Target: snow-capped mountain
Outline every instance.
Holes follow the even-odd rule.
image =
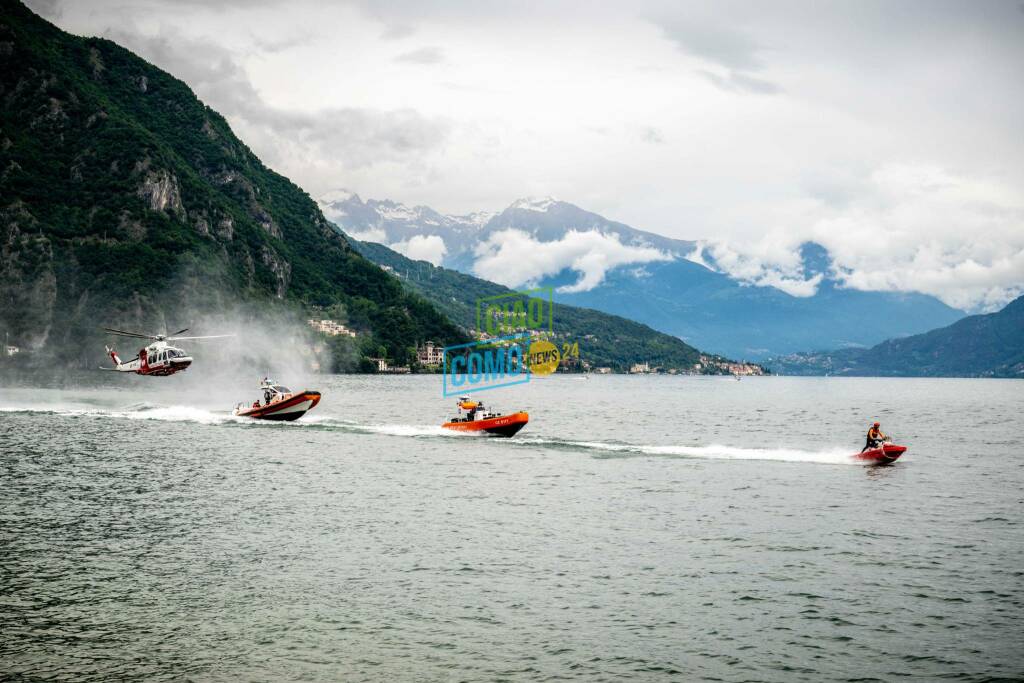
[[[472,249],[483,226],[492,218],[493,214],[480,212],[461,216],[444,215],[426,206],[411,207],[389,200],[363,200],[356,194],[341,190],[333,192],[320,198],[319,203],[326,217],[340,227],[348,235],[354,239],[385,244],[411,258],[428,261],[436,265],[453,263]]]
[[[548,242],[564,239],[568,231],[585,232],[595,231],[608,236],[615,236],[623,245],[655,248],[681,257],[694,251],[696,242],[669,238],[637,229],[622,223],[609,220],[598,214],[586,211],[570,203],[548,197],[541,199],[519,199],[487,222],[481,234],[481,241],[485,241],[497,231],[512,229],[526,232],[539,241]]]
[[[752,361],[796,351],[873,345],[887,338],[915,334],[950,324],[964,315],[928,295],[861,291],[841,287],[832,274],[830,253],[818,244],[807,244],[800,248],[804,274],[816,284],[814,296],[798,297],[774,287],[749,285],[716,270],[714,263],[688,261],[697,250],[697,242],[669,238],[613,221],[574,205],[548,197],[519,199],[497,214],[445,215],[424,206],[409,207],[387,200],[361,200],[356,194],[340,193],[331,201],[320,199],[326,215],[348,235],[358,240],[382,243],[411,258],[424,260],[511,287],[554,286],[557,300],[627,317],[674,335],[702,349]]]
[[[404,247],[414,238],[439,238],[444,246],[444,257],[433,263],[468,272],[472,271],[477,258],[477,250],[494,241],[498,234],[509,230],[524,234],[538,242],[549,243],[564,240],[569,233],[597,233],[627,247],[653,248],[673,257],[680,257],[693,252],[696,242],[678,240],[633,228],[584,210],[572,204],[549,197],[518,199],[501,212],[478,212],[465,215],[446,215],[425,206],[410,207],[390,200],[363,200],[356,194],[341,189],[320,197],[319,203],[326,216],[354,239],[385,244],[408,256]]]

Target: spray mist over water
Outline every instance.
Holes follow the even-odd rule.
[[[325,347],[298,312],[287,310],[250,310],[234,308],[226,311],[200,315],[194,319],[186,335],[233,335],[227,338],[204,340],[185,340],[175,343],[195,359],[187,370],[166,378],[142,378],[153,382],[153,398],[165,405],[169,403],[229,409],[239,402],[250,402],[259,396],[259,382],[266,376],[294,390],[317,389],[317,369],[331,365]]]

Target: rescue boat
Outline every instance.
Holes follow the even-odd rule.
[[[856,460],[874,464],[889,464],[895,462],[907,449],[907,447],[890,443],[885,443],[877,447],[852,456]]]
[[[236,416],[275,421],[290,421],[297,420],[318,404],[321,398],[320,392],[312,391],[293,392],[286,387],[275,383],[267,377],[260,383],[264,396],[263,405],[257,400],[250,407],[240,402],[233,411]]]
[[[528,423],[529,418],[528,413],[522,411],[507,415],[486,411],[482,402],[471,401],[465,397],[461,397],[458,403],[459,415],[444,423],[442,427],[450,430],[469,432],[477,432],[500,437],[512,437]],[[467,411],[466,415],[461,414],[463,410]]]

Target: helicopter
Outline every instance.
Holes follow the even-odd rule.
[[[152,340],[153,342],[140,350],[135,358],[122,362],[114,348],[107,346],[106,350],[116,365],[112,368],[100,367],[101,370],[136,373],[140,375],[167,376],[186,369],[192,364],[193,358],[180,348],[172,346],[169,342],[230,337],[235,335],[219,335],[184,337],[176,336],[188,331],[189,328],[182,329],[172,335],[149,335],[109,328],[101,328],[109,333],[130,338]]]

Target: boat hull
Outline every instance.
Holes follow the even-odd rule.
[[[889,464],[896,461],[907,449],[906,447],[893,444],[885,444],[882,446],[868,450],[853,456],[854,459],[860,461],[871,464]]]
[[[318,404],[321,398],[320,392],[312,391],[305,391],[294,394],[290,397],[281,401],[253,408],[248,408],[236,412],[236,416],[273,421],[293,421],[298,419]]]
[[[526,425],[529,418],[525,411],[512,414],[466,422],[462,421],[447,422],[441,425],[445,428],[457,431],[481,433],[493,436],[504,437],[512,437]]]

